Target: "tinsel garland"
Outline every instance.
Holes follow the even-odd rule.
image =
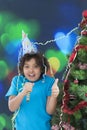
[[[69,64],[73,62],[75,60],[77,53],[77,52],[79,49],[83,49],[87,50],[87,46],[85,45],[77,45],[74,49],[72,54],[71,55],[69,59]]]

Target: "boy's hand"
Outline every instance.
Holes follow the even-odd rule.
[[[32,92],[32,89],[34,85],[34,83],[26,82],[23,87],[22,93],[25,95],[26,95],[30,92]]]
[[[55,81],[52,87],[52,97],[57,97],[59,94],[59,90],[58,83],[58,79],[55,79]]]

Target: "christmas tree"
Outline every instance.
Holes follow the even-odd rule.
[[[82,20],[78,26],[78,37],[74,48],[70,56],[69,57],[68,66],[67,64],[66,70],[64,74],[64,80],[62,86],[62,90],[61,88],[60,93],[61,93],[58,98],[58,103],[55,114],[54,115],[52,120],[52,124],[56,124],[52,127],[52,130],[87,130],[87,10],[84,10],[82,13]],[[61,98],[62,96],[62,100]]]

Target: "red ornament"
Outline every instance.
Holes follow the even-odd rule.
[[[87,30],[82,30],[81,33],[82,36],[87,36]]]
[[[78,80],[76,78],[74,81],[75,84],[78,84]]]
[[[64,80],[64,83],[67,83],[67,80]]]
[[[79,62],[78,67],[82,70],[87,70],[87,63],[82,64],[80,63]]]
[[[85,10],[82,12],[82,16],[86,18],[87,18],[87,10]]]
[[[78,25],[82,28],[84,28],[87,24],[87,10],[84,10],[82,13],[83,18],[80,24]]]
[[[85,95],[87,98],[87,93]]]

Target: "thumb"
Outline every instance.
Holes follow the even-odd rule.
[[[58,79],[55,79],[54,83],[52,87],[53,88],[55,88],[56,87],[58,83]]]
[[[57,85],[59,80],[59,79],[58,78],[54,80],[56,81],[53,83]]]

